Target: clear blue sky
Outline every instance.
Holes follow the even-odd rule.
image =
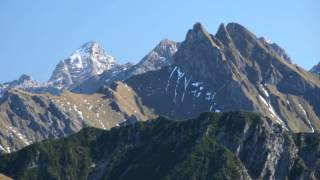
[[[113,56],[121,63],[129,61],[137,62],[146,54],[162,39],[167,38],[177,41],[182,41],[187,31],[197,21],[201,22],[211,33],[215,33],[220,23],[237,22],[245,26],[259,36],[264,36],[271,39],[287,50],[294,62],[308,69],[320,60],[320,0],[270,0],[266,1],[248,0],[174,0],[163,0],[159,1],[145,0],[37,0],[0,0],[0,83],[18,78],[20,74],[25,73],[30,75],[40,82],[46,81],[50,76],[58,61],[64,59],[85,42],[93,40],[99,42],[109,54]]]

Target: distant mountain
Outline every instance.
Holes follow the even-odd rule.
[[[296,65],[290,63],[267,43],[258,38],[251,32],[237,23],[231,23],[226,26],[222,24],[215,35],[209,34],[201,24],[197,23],[187,34],[186,38],[181,44],[178,51],[173,56],[174,63],[157,71],[150,71],[139,75],[133,76],[125,81],[141,99],[144,105],[154,110],[156,114],[178,119],[183,119],[197,116],[200,112],[211,111],[224,111],[243,110],[253,112],[258,112],[265,116],[282,125],[285,129],[296,132],[314,132],[320,130],[320,79]]]
[[[30,89],[40,87],[38,86],[40,85],[29,76],[24,74],[20,76],[18,80],[13,80],[15,81],[8,82],[1,84],[0,85],[0,96],[2,96],[5,92],[6,91],[10,89],[18,88],[23,89]]]
[[[75,135],[59,140],[47,140],[30,146],[12,154],[0,156],[0,172],[15,179],[117,179],[150,179],[154,180],[169,179],[183,180],[200,179],[290,179],[320,179],[319,170],[320,166],[318,157],[320,146],[319,141],[320,137],[319,133],[305,134],[301,133],[295,134],[286,132],[282,127],[260,116],[251,113],[235,112],[228,113],[205,113],[194,119],[180,122],[163,118],[105,131],[92,128],[87,128]]]
[[[111,69],[106,71],[100,75],[94,76],[85,81],[71,90],[74,92],[83,93],[93,93],[97,91],[101,87],[105,85],[109,85],[116,81],[120,81],[125,80],[135,75],[146,73],[146,72],[159,70],[164,67],[169,66],[173,64],[173,56],[178,50],[180,44],[170,40],[164,39],[150,52],[139,62],[135,65],[130,64],[130,63],[122,65],[118,65]]]
[[[313,66],[310,70],[310,72],[317,74],[319,74],[320,76],[320,61],[317,65]]]
[[[90,77],[102,74],[105,71],[113,68],[116,64],[114,58],[106,53],[104,49],[96,42],[89,42],[84,44],[69,57],[58,64],[51,77],[48,82],[49,86],[55,87],[59,89],[68,89],[76,85],[81,83]]]

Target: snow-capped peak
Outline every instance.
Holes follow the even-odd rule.
[[[114,58],[106,53],[105,51],[98,43],[94,42],[88,42],[83,45],[78,49],[71,55],[70,54],[69,61],[68,65],[69,63],[72,67],[76,69],[80,69],[85,68],[91,64],[94,71],[94,75],[98,75],[102,73],[103,71],[108,70],[113,66],[115,62]]]
[[[65,88],[69,88],[69,87],[82,82],[87,79],[93,76],[102,74],[105,70],[109,70],[116,64],[114,58],[106,53],[104,49],[96,42],[87,42],[78,49],[73,52],[68,58],[60,62],[56,67],[49,81],[50,85],[60,88],[60,89]]]

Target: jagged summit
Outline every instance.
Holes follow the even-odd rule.
[[[186,37],[186,41],[191,41],[189,42],[196,41],[203,39],[208,38],[209,34],[205,28],[203,27],[201,23],[198,22],[194,24],[192,29],[190,29],[187,33]]]
[[[221,23],[219,27],[217,32],[216,33],[215,37],[217,37],[222,43],[229,44],[231,43],[231,39],[229,34],[224,23]]]
[[[154,51],[164,56],[168,53],[174,54],[177,51],[178,47],[177,47],[179,43],[176,42],[169,39],[165,39],[161,40],[159,44],[151,51]]]
[[[96,75],[102,74],[106,70],[111,69],[116,63],[114,58],[106,53],[104,49],[98,43],[94,42],[87,42],[78,49],[71,54],[66,60],[60,61],[53,73],[49,81],[49,84],[60,89],[66,88],[70,88],[70,87],[80,83],[89,78]]]

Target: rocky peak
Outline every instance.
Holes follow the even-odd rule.
[[[23,75],[20,76],[18,80],[10,81],[11,82],[6,82],[2,84],[0,84],[0,97],[2,97],[6,91],[17,88],[24,89],[30,89],[39,87],[39,84],[31,78],[31,76],[23,74]]]
[[[23,75],[20,76],[18,80],[10,81],[12,82],[7,82],[3,84],[5,86],[3,87],[12,88],[28,88],[37,87],[38,85],[38,83],[31,78],[31,76],[23,74]]]
[[[69,65],[70,70],[73,71],[85,70],[95,75],[100,74],[105,70],[107,70],[111,68],[115,63],[115,61],[113,57],[107,54],[103,48],[98,43],[94,42],[88,42],[83,45],[72,54],[69,58],[65,60],[65,63]]]
[[[237,23],[233,22],[232,23],[228,23],[226,27],[226,30],[230,33],[228,34],[237,35],[235,34],[241,35],[245,37],[248,37],[252,39],[255,39],[255,35],[243,26]]]
[[[246,57],[250,56],[251,52],[255,51],[254,50],[254,48],[257,44],[257,37],[243,26],[237,23],[229,23],[226,27],[226,29],[232,40],[236,48],[241,52],[242,56]]]
[[[53,73],[48,83],[52,86],[58,87],[59,89],[70,88],[70,87],[80,83],[89,78],[93,76],[102,74],[105,70],[109,70],[116,64],[114,58],[106,53],[102,46],[95,42],[87,42],[78,49],[71,54],[66,60],[60,61]]]
[[[194,24],[193,28],[189,30],[186,36],[185,42],[191,43],[206,40],[210,43],[212,43],[216,46],[212,41],[213,41],[213,37],[199,22],[198,22]]]
[[[168,66],[173,64],[173,55],[177,52],[180,45],[179,43],[173,41],[168,39],[164,39],[136,65],[134,67],[132,74],[139,74],[144,73],[148,71],[152,71],[161,69],[163,67]]]
[[[223,23],[221,24],[220,25],[216,34],[215,37],[217,37],[221,42],[225,44],[229,44],[231,41],[230,35],[229,34],[224,24]]]
[[[196,23],[191,30],[188,31],[185,41],[182,42],[181,46],[175,56],[175,65],[179,67],[183,72],[187,73],[195,79],[201,79],[209,82],[210,81],[216,83],[219,76],[215,76],[218,74],[225,77],[230,77],[230,71],[228,67],[226,67],[225,58],[221,51],[223,47],[221,42],[214,36],[207,32],[204,28],[200,23]]]
[[[173,41],[168,39],[165,39],[161,41],[153,50],[153,51],[158,53],[160,56],[167,57],[171,55],[171,56],[175,53],[177,52],[179,45],[179,43]]]
[[[320,61],[317,65],[313,66],[310,70],[310,72],[317,74],[319,74],[320,76]]]

